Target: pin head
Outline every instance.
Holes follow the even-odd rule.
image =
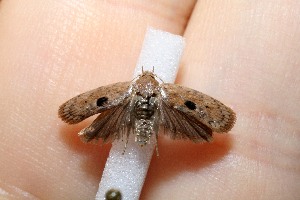
[[[111,189],[107,191],[105,195],[105,200],[121,200],[122,198],[121,192],[119,190],[113,189]]]

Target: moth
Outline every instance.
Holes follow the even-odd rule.
[[[235,124],[236,116],[232,109],[215,99],[198,91],[175,84],[165,83],[161,82],[153,72],[149,71],[144,71],[136,79],[131,82],[120,82],[98,88],[79,95],[67,101],[59,107],[58,116],[65,122],[71,124],[76,124],[93,115],[100,113],[100,115],[93,121],[91,125],[79,132],[79,135],[84,142],[89,142],[93,140],[101,138],[104,142],[108,142],[125,137],[128,137],[130,133],[135,135],[135,141],[141,146],[148,145],[153,134],[157,137],[160,126],[170,131],[163,131],[173,139],[188,139],[194,142],[207,141],[211,141],[213,132],[221,133],[230,131]]]

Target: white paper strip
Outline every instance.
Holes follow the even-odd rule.
[[[153,136],[151,144],[141,147],[134,142],[134,137],[132,134],[129,138],[128,144],[124,155],[122,155],[124,148],[124,142],[118,141],[113,142],[113,143],[102,177],[96,197],[96,200],[104,200],[106,192],[111,189],[116,189],[120,191],[122,195],[122,200],[138,200],[144,183],[144,182],[149,166],[155,144]],[[184,40],[181,36],[175,35],[162,31],[149,28],[146,34],[140,56],[133,76],[136,77],[142,72],[142,66],[145,71],[152,71],[154,66],[154,73],[165,82],[173,83],[175,80],[184,46]]]

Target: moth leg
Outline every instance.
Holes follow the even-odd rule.
[[[126,154],[125,153],[125,151],[127,147],[129,139],[129,133],[127,132],[130,132],[127,128],[126,132],[127,130],[126,137],[126,141],[124,147],[124,149],[122,155]]]
[[[128,142],[128,138],[127,136],[126,140],[122,154],[123,155],[124,155],[127,147]]]

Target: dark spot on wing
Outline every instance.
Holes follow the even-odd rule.
[[[97,106],[99,106],[99,107],[104,105],[104,103],[109,99],[106,97],[102,97],[98,99],[97,102]]]
[[[196,108],[196,104],[194,102],[190,101],[186,101],[184,104],[191,110],[195,110]]]

